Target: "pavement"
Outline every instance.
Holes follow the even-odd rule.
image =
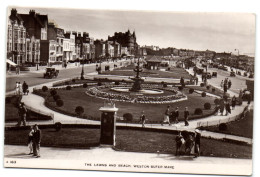
[[[216,158],[218,157],[203,157],[195,158],[192,156],[176,156],[172,154],[161,154],[160,152],[154,153],[147,153],[129,152],[117,151],[107,146],[102,146],[94,148],[81,150],[83,149],[56,148],[50,147],[41,147],[41,158],[35,158],[28,154],[28,146],[21,146],[5,145],[4,150],[4,167],[35,168],[68,169],[91,170],[117,171],[148,172],[173,173],[211,174],[240,175],[250,175],[252,172],[252,159]]]

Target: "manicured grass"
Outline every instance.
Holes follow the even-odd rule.
[[[238,120],[227,123],[227,130],[225,131],[220,131],[218,126],[213,126],[202,128],[210,131],[224,133],[229,134],[246,137],[251,138],[253,138],[253,110],[249,110],[251,111],[247,112],[245,117],[243,118],[238,119]]]
[[[151,70],[150,70],[143,68],[143,72],[140,73],[141,77],[154,77],[169,78],[173,78],[180,79],[180,77],[184,77],[186,79],[190,79],[190,75],[182,68],[171,67],[170,71]],[[136,67],[133,65],[129,65],[129,66],[121,68],[116,69],[112,71],[103,71],[102,74],[107,75],[113,75],[128,76],[132,76],[137,74],[132,70]]]
[[[168,133],[152,132],[136,130],[124,130],[118,129],[116,132],[116,149],[120,151],[143,152],[156,153],[160,153],[175,154],[176,147],[175,142],[175,135]],[[42,129],[42,137],[41,146],[56,147],[86,148],[87,148],[99,145],[100,129],[80,128],[64,128],[57,132],[53,129]],[[201,140],[201,156],[223,157],[242,158],[252,158],[252,146],[246,145],[240,145],[216,140],[203,138]],[[5,130],[5,144],[27,145],[27,137],[30,130]]]
[[[166,109],[167,105],[171,105],[171,112],[177,107],[179,107],[180,115],[179,120],[183,120],[183,114],[185,107],[188,107],[190,112],[190,119],[195,119],[199,117],[206,116],[213,113],[214,109],[214,97],[203,97],[199,94],[195,93],[191,94],[188,93],[188,89],[184,88],[183,92],[188,96],[188,100],[178,102],[169,104],[143,104],[123,102],[115,102],[117,108],[119,108],[117,115],[121,117],[126,113],[130,113],[133,115],[135,123],[138,121],[142,111],[145,111],[146,118],[148,119],[147,123],[159,123],[163,118],[164,113]],[[72,90],[61,89],[57,90],[59,96],[60,96],[64,103],[63,107],[57,107],[56,103],[50,95],[48,91],[43,94],[48,95],[46,100],[49,106],[56,109],[63,111],[61,112],[66,112],[70,114],[74,114],[76,106],[81,106],[85,109],[83,117],[89,116],[99,118],[100,114],[99,108],[103,106],[105,100],[93,97],[88,96],[85,92],[86,92],[86,88],[72,88]],[[196,108],[200,108],[204,111],[202,116],[194,115],[194,111]],[[212,106],[210,110],[205,110],[203,105],[207,102],[211,103]]]

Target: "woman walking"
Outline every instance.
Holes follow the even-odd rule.
[[[231,102],[232,108],[232,110],[234,110],[236,105],[236,99],[235,94],[232,98]]]
[[[33,154],[33,137],[34,129],[32,125],[30,128],[30,131],[28,135],[28,145],[29,151],[30,149],[29,155]]]

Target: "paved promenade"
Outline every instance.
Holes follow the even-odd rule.
[[[5,163],[4,165],[8,167],[17,167],[44,168],[70,169],[91,170],[96,170],[129,171],[151,172],[172,173],[190,173],[219,174],[234,175],[239,174],[250,175],[252,172],[252,159],[239,159],[227,158],[205,157],[193,158],[193,156],[176,156],[172,154],[148,153],[125,152],[121,151],[116,151],[108,147],[99,147],[85,150],[79,149],[45,147],[41,147],[41,158],[34,158],[30,155],[28,155],[28,147],[22,146],[5,145],[4,149]],[[6,163],[8,161],[16,161],[16,164]],[[222,165],[224,161],[225,166]]]

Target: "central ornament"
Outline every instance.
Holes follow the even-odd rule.
[[[130,79],[134,81],[134,83],[130,89],[130,91],[135,92],[140,92],[142,89],[141,85],[144,81],[145,80],[140,77],[140,72],[142,72],[142,68],[140,66],[140,61],[138,57],[137,65],[135,69],[133,70],[136,72],[136,76],[133,78]]]

